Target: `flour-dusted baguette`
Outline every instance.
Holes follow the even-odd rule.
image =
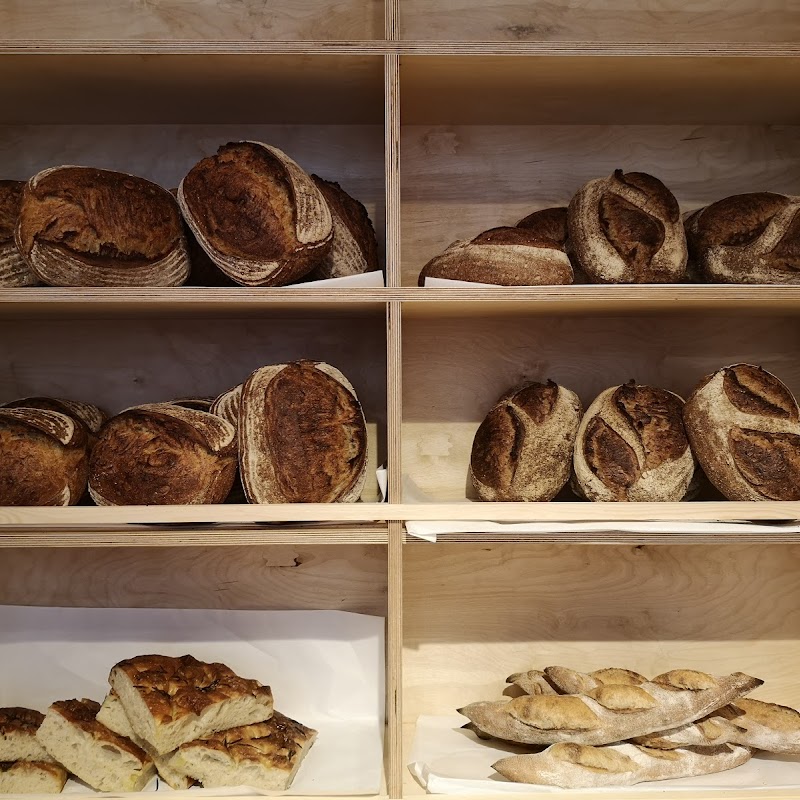
[[[581,421],[574,448],[574,475],[579,492],[591,501],[680,501],[685,497],[695,473],[696,465],[688,441],[682,416],[683,400],[677,395],[667,390],[631,383],[607,389],[594,400]]]
[[[558,666],[550,666],[541,671],[535,671],[510,676],[507,682],[519,684],[519,679],[531,674],[539,674],[557,693],[568,694],[577,694],[586,693],[605,685],[623,685],[638,686],[647,682],[647,678],[636,672],[622,668],[603,668],[587,673],[583,673],[569,668]]]
[[[379,268],[377,240],[373,226],[365,207],[341,188],[338,183],[325,180],[316,175],[311,175],[312,179],[325,198],[331,212],[333,231],[333,237],[331,249],[320,263],[306,276],[306,280],[319,280],[343,277],[374,271]]]
[[[241,476],[247,498],[251,503],[336,502],[354,502],[360,497],[366,477],[367,440],[364,416],[354,388],[339,370],[323,362],[300,361],[257,369],[245,382],[241,396],[239,434]]]
[[[475,434],[470,461],[470,477],[480,499],[488,501],[548,501],[555,497],[569,479],[573,448],[582,412],[580,401],[575,393],[549,380],[545,383],[528,382],[508,392],[493,406]]]
[[[50,761],[32,761],[22,760],[10,762],[0,760],[0,795],[43,794],[60,793],[63,789],[67,779],[67,771],[60,765]]]
[[[529,228],[509,227],[498,227],[483,232],[470,240],[459,240],[448,246],[444,252],[430,260],[420,272],[418,283],[423,287],[427,277],[511,286],[516,285],[536,285],[569,284],[573,282],[573,274],[570,262],[563,248],[563,244]]]
[[[88,452],[89,444],[85,428],[73,418],[58,412],[33,408],[0,408],[0,505],[66,506],[77,504],[85,492],[88,472]]]
[[[520,743],[537,745],[565,742],[594,745],[604,744],[677,727],[702,717],[759,686],[764,682],[740,672],[718,678],[693,670],[673,670],[640,685],[601,685],[585,694],[559,695],[526,695],[507,701],[491,701],[474,703],[458,710],[485,733],[497,738]]]
[[[89,492],[98,505],[200,504],[223,502],[229,493],[235,477],[237,458],[236,432],[232,425],[213,414],[166,403],[159,403],[133,407],[112,418],[103,427],[90,459]]]
[[[118,792],[141,791],[155,773],[153,762],[145,752],[128,739],[113,732],[95,719],[101,705],[91,700],[73,700],[55,702],[50,706],[43,722],[37,732],[37,738],[51,756],[80,779],[99,791]]]
[[[45,717],[41,712],[32,709],[17,707],[0,708],[0,762],[30,761],[48,762],[53,760],[36,738],[36,733]]]
[[[728,770],[747,762],[753,753],[749,748],[727,744],[711,748],[690,748],[671,750],[657,750],[626,743],[603,747],[594,747],[576,744],[559,743],[553,745],[540,753],[510,756],[495,763],[492,768],[511,781],[556,786],[569,789],[628,786],[643,782],[704,775]]]
[[[611,177],[589,181],[575,194],[568,209],[568,230],[570,251],[576,262],[593,283],[673,283],[686,281],[687,249],[684,229],[677,200],[662,182],[649,174],[616,170]]]
[[[712,484],[730,500],[800,500],[800,413],[797,402],[788,388],[775,376],[758,366],[740,363],[725,367],[704,378],[688,398],[684,411],[686,430],[694,453]]]
[[[16,232],[17,245],[33,271],[46,283],[55,286],[177,286],[184,283],[189,273],[189,261],[180,213],[176,201],[168,191],[145,179],[122,173],[86,167],[62,166],[45,170],[32,177],[26,186]]]
[[[692,746],[709,747],[727,743],[737,743],[737,729],[735,725],[720,715],[720,710],[716,710],[706,718],[672,729],[653,733],[630,739],[634,743],[651,748],[668,750]],[[730,704],[724,708],[731,708]]]
[[[265,790],[285,790],[290,787],[301,763],[316,739],[317,732],[275,711],[268,721],[222,731],[205,738],[181,745],[169,761],[173,766],[194,776],[208,789],[243,785]]]
[[[735,730],[729,741],[750,747],[771,752],[796,755],[800,754],[800,712],[793,708],[750,698],[739,698],[732,703],[715,712],[715,716],[721,717],[732,725]]]
[[[692,213],[685,221],[685,226],[690,258],[700,280],[717,283],[772,284],[800,284],[800,197],[763,192],[731,196]]]
[[[548,679],[544,671],[538,670],[530,670],[525,672],[515,673],[506,678],[506,683],[516,686],[528,695],[551,694],[559,694],[558,690]]]
[[[185,219],[199,243],[220,269],[238,284],[249,286],[276,286],[295,282],[306,275],[325,258],[331,247],[333,235],[331,212],[322,193],[308,174],[286,154],[277,148],[259,142],[241,141],[220,146],[216,155],[201,160],[183,179],[178,190],[178,200]]]
[[[109,683],[119,699],[134,732],[158,755],[170,753],[182,744],[224,730],[267,720],[274,714],[271,689],[252,679],[241,678],[223,663],[204,663],[189,655],[170,657],[159,655],[144,655],[120,662],[111,669]]]
[[[25,182],[9,180],[0,180],[0,288],[29,286],[36,285],[39,281],[38,277],[32,270],[20,252],[14,239],[14,233],[19,217]]]

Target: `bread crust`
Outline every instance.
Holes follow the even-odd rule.
[[[0,708],[0,762],[29,761],[49,762],[53,760],[36,739],[36,733],[45,716],[38,711],[32,709],[17,707]]]
[[[676,283],[686,281],[687,252],[686,239],[677,201],[664,184],[650,174],[634,172],[626,173],[618,169],[610,177],[589,181],[573,197],[568,209],[568,230],[570,250],[578,265],[593,283]]]
[[[686,429],[693,450],[704,471],[714,486],[730,500],[800,500],[800,411],[793,395],[779,379],[759,366],[740,363],[725,367],[703,379],[688,398],[684,411]]]
[[[732,726],[734,731],[729,741],[769,752],[800,755],[800,712],[790,707],[748,698],[740,698],[715,713],[720,716]]]
[[[8,180],[0,180],[0,287],[7,288],[37,285],[39,279],[29,266],[18,249],[14,239],[14,233],[19,217],[25,182]]]
[[[210,412],[223,418],[238,430],[239,422],[239,416],[243,384],[240,384],[221,394],[213,400],[210,408]]]

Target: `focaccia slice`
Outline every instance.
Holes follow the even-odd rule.
[[[36,738],[36,733],[44,719],[44,715],[36,710],[18,707],[0,708],[0,762],[28,761],[43,762],[52,762],[52,758]]]
[[[8,762],[0,760],[0,794],[41,794],[60,793],[65,785],[67,777],[67,771],[62,766],[51,761],[35,761],[21,760]]]

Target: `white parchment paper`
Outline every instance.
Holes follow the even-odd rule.
[[[385,286],[384,273],[380,270],[375,270],[370,272],[349,276],[297,283],[288,285],[289,288],[373,288]]]
[[[466,288],[485,287],[498,288],[499,284],[492,284],[458,280],[430,277],[425,277],[424,287],[439,288]]]
[[[423,716],[418,719],[409,769],[422,786],[431,794],[485,794],[489,793],[560,794],[567,797],[572,790],[511,782],[494,772],[491,765],[502,757],[525,750],[491,740],[481,741],[471,732],[460,729],[468,721],[460,715],[444,716]],[[800,757],[759,754],[740,767],[716,774],[687,778],[641,783],[632,787],[598,788],[590,791],[616,796],[645,791],[662,792],[668,789],[685,791],[738,789],[769,790],[783,788],[800,788]]]
[[[319,732],[287,795],[329,795],[376,794],[381,790],[384,712],[384,618],[336,611],[243,611],[221,610],[39,608],[0,606],[0,706],[23,706],[45,711],[54,700],[87,697],[101,702],[108,689],[109,669],[120,660],[149,652],[177,656],[188,653],[203,661],[222,661],[243,677],[254,678],[272,687],[276,709]],[[146,790],[182,794],[268,794],[250,789],[175,792],[155,778]],[[64,791],[85,793],[88,788],[71,779]]]

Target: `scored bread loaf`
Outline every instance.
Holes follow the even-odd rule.
[[[339,370],[323,362],[300,361],[257,369],[248,379],[241,392],[239,424],[240,470],[246,496],[251,503],[338,502],[354,502],[360,497],[366,478],[367,440],[364,416],[354,388]]]
[[[0,288],[29,286],[36,285],[39,281],[38,277],[31,269],[19,250],[14,239],[14,233],[18,220],[25,185],[24,181],[0,180]]]
[[[210,412],[223,418],[238,430],[239,420],[239,414],[243,384],[240,384],[223,393],[213,400],[210,408]]]
[[[506,683],[516,686],[526,694],[531,695],[548,694],[558,694],[559,692],[548,679],[544,671],[538,670],[530,670],[525,672],[515,673],[506,678]]]
[[[308,174],[281,150],[261,142],[241,141],[220,146],[216,155],[205,158],[195,165],[181,182],[178,191],[178,201],[186,221],[200,245],[219,268],[237,283],[248,286],[277,286],[295,282],[307,274],[324,259],[331,247],[333,232],[331,212],[322,193]]]
[[[133,407],[115,416],[104,425],[90,459],[89,492],[98,505],[200,504],[223,502],[230,491],[235,477],[237,448],[235,428],[223,419],[210,413],[165,403],[157,403]]]
[[[572,453],[582,411],[580,401],[575,393],[549,380],[545,383],[528,382],[504,394],[489,412],[475,434],[472,447],[469,472],[473,484],[481,501],[548,501],[555,497],[569,479]]]
[[[626,743],[602,747],[596,747],[558,742],[540,753],[510,756],[499,760],[492,766],[496,771],[511,781],[555,786],[571,789],[601,787],[629,786],[642,782],[703,775],[728,770],[747,762],[753,753],[749,748],[728,744],[710,748],[690,748],[670,750],[657,750]]]
[[[36,738],[36,732],[44,719],[44,715],[36,710],[18,707],[0,708],[0,762],[31,761],[48,762],[53,760]]]
[[[625,173],[618,169],[610,177],[589,181],[573,197],[568,210],[568,231],[570,251],[577,264],[593,283],[676,283],[687,280],[687,245],[679,207],[675,197],[660,180],[646,173],[634,172]]]
[[[800,413],[797,402],[788,388],[775,376],[758,366],[740,363],[725,367],[703,378],[687,400],[684,411],[686,429],[693,452],[712,484],[729,500],[800,500]]]
[[[60,765],[51,761],[34,761],[22,760],[10,762],[0,760],[0,795],[11,794],[41,794],[60,793],[63,789],[67,779],[67,771]]]
[[[16,235],[17,245],[33,271],[46,283],[55,286],[129,286],[134,287],[177,286],[184,283],[189,273],[189,261],[179,209],[175,200],[168,191],[147,180],[123,173],[85,167],[61,166],[45,170],[32,177],[25,188]]]
[[[498,227],[483,232],[470,240],[459,240],[448,246],[444,252],[430,260],[423,268],[419,275],[418,284],[423,287],[428,277],[510,286],[519,285],[542,285],[569,284],[573,282],[572,267],[561,242],[555,240],[537,230],[525,227]]]
[[[170,657],[159,655],[144,655],[120,662],[112,668],[108,681],[120,701],[133,730],[157,754],[162,755],[171,752],[184,743],[224,730],[267,720],[273,715],[272,691],[255,680],[241,678],[224,664],[201,662],[189,655]]]
[[[664,390],[631,382],[605,390],[592,403],[581,421],[574,447],[574,481],[580,494],[593,501],[632,501],[636,502],[679,501],[686,496],[695,473],[696,465],[687,437],[682,416],[683,401],[677,394]]]
[[[716,722],[728,721],[734,728],[730,741],[742,745],[774,753],[793,754],[800,754],[800,712],[790,707],[748,698],[739,699],[715,712]]]
[[[113,732],[95,719],[101,705],[91,700],[72,700],[53,702],[37,732],[37,738],[52,757],[83,781],[99,791],[117,792],[140,791],[155,774],[153,762],[145,752],[128,739]]]
[[[581,672],[560,666],[550,666],[545,668],[543,673],[550,684],[554,686],[559,692],[567,694],[579,694],[589,692],[601,686],[612,685],[622,685],[639,686],[647,682],[647,678],[636,672],[622,668],[605,668],[586,673]]]
[[[94,405],[78,401],[60,398],[44,397],[26,397],[2,404],[1,408],[31,408],[58,412],[66,415],[85,427],[88,440],[89,451],[94,447],[100,429],[109,417],[102,409]]]
[[[64,506],[77,504],[85,492],[88,472],[88,437],[84,426],[71,417],[58,412],[32,408],[0,408],[0,505]]]
[[[473,703],[458,710],[485,733],[497,738],[520,743],[539,745],[560,742],[600,745],[677,727],[700,718],[759,686],[763,681],[741,673],[718,677],[691,670],[672,670],[638,686],[614,684],[599,686],[584,694],[558,695],[524,695],[508,701],[493,701]]]
[[[736,726],[720,715],[720,710],[716,710],[706,718],[669,730],[657,732],[638,737],[632,737],[631,742],[651,748],[668,750],[691,746],[711,747],[726,743],[738,743]]]
[[[378,247],[375,232],[365,207],[343,190],[338,183],[325,180],[316,175],[310,176],[323,195],[331,211],[333,236],[331,248],[324,257],[304,279],[311,281],[343,277],[374,271],[378,269]]]
[[[692,213],[685,221],[685,226],[690,258],[700,280],[717,283],[772,284],[800,284],[800,198],[767,192],[759,192],[731,196]]]
[[[222,731],[201,739],[181,745],[170,759],[171,765],[196,777],[206,789],[245,785],[262,790],[285,790],[290,787],[303,760],[316,739],[317,732],[275,711],[268,721]]]

